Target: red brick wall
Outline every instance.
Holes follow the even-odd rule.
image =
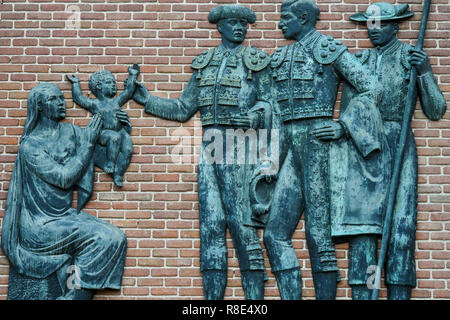
[[[0,7],[0,214],[3,218],[8,187],[26,115],[26,98],[29,90],[39,82],[54,82],[63,89],[67,102],[67,121],[83,126],[87,124],[91,116],[81,108],[73,106],[69,83],[64,78],[65,74],[77,74],[81,79],[84,94],[88,94],[87,79],[94,71],[105,68],[115,73],[121,90],[129,63],[140,63],[144,84],[156,95],[176,98],[189,79],[191,59],[203,50],[220,44],[219,34],[207,20],[208,11],[217,3],[235,3],[234,0],[217,1],[197,0],[110,1],[96,0],[78,2],[67,0],[4,0]],[[100,299],[150,299],[202,298],[201,277],[199,269],[199,233],[196,167],[194,163],[174,164],[171,160],[171,151],[178,142],[175,130],[181,127],[187,129],[195,138],[194,154],[198,154],[201,131],[197,117],[182,125],[146,115],[142,107],[131,101],[126,107],[133,124],[134,155],[122,189],[114,188],[109,176],[97,169],[94,196],[85,210],[123,229],[127,234],[129,246],[122,289],[118,292],[104,291],[95,296]],[[412,124],[417,141],[419,157],[419,207],[416,249],[418,286],[412,293],[415,298],[437,299],[450,297],[450,112],[439,122],[428,121],[418,107]],[[450,8],[448,0],[433,0],[425,45],[441,88],[449,102],[450,98]],[[322,15],[317,29],[344,41],[351,50],[370,47],[364,26],[358,26],[348,20],[350,13],[365,10],[368,4],[365,0],[318,0]],[[250,0],[238,2],[251,8],[257,13],[257,23],[250,27],[246,43],[271,52],[286,43],[277,27],[281,0]],[[314,294],[302,219],[294,235],[294,244],[302,267],[305,298],[312,298]],[[243,298],[237,260],[229,239],[229,276],[227,298]],[[347,245],[337,245],[337,254],[343,280],[339,285],[338,296],[342,299],[351,297],[347,282]],[[416,38],[420,22],[420,14],[401,25],[400,38],[408,42]],[[0,255],[0,298],[6,298],[8,277],[8,260]],[[79,29],[66,29],[73,12],[68,11],[71,5],[77,5],[82,13]],[[279,298],[276,283],[266,260],[270,280],[266,284],[266,298]],[[410,0],[412,11],[420,13],[422,0]]]

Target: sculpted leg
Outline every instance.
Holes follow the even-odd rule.
[[[107,173],[113,173],[114,171],[116,160],[118,156],[120,149],[120,142],[121,140],[120,133],[110,130],[105,130],[101,132],[100,143],[106,146],[106,161],[103,170]]]
[[[200,164],[198,180],[199,190],[200,233],[200,262],[203,280],[204,296],[206,300],[223,300],[227,281],[227,260],[226,237],[226,223],[224,210],[214,168],[214,165],[206,164]]]
[[[411,298],[412,286],[404,285],[388,285],[388,299],[391,300],[410,300]]]
[[[365,285],[355,285],[351,286],[352,290],[352,299],[355,300],[370,300],[371,298],[372,290],[370,289]]]
[[[393,216],[391,232],[386,262],[386,282],[388,289],[388,298],[395,300],[409,299],[411,294],[411,289],[416,286],[415,249],[415,242],[417,218],[417,155],[412,133],[410,133],[409,142],[406,147],[404,160],[397,195],[397,201]]]
[[[313,279],[316,297],[316,300],[332,300],[336,299],[337,283],[337,272],[330,271],[332,272],[313,272]]]
[[[95,290],[102,289],[120,289],[126,256],[127,242],[125,235],[120,229],[82,211],[78,213],[74,210],[62,218],[56,218],[42,225],[37,225],[34,239],[39,239],[39,243],[53,243],[54,250],[50,251],[51,255],[64,254],[70,255],[70,259],[56,271],[57,276],[62,293],[61,299],[90,299]],[[40,246],[33,249],[39,250]]]
[[[241,223],[229,222],[228,224],[238,258],[241,271],[243,289],[247,300],[264,300],[264,259],[260,242],[255,228],[246,226]]]
[[[248,215],[250,211],[249,196],[249,187],[248,178],[253,170],[253,165],[245,164],[217,166],[217,177],[226,214],[226,220],[227,224],[239,262],[239,266],[241,271],[242,283],[246,299],[251,300],[262,300],[264,297],[264,259],[260,242],[256,228],[247,225],[249,221]]]
[[[113,176],[114,182],[117,186],[122,187],[123,185],[123,176],[127,169],[131,160],[132,155],[133,151],[133,146],[131,137],[123,128],[120,132],[121,136],[121,148],[116,160],[115,168]]]
[[[221,270],[206,270],[202,272],[202,278],[204,294],[204,298],[207,300],[223,300],[225,293],[226,286],[227,282],[227,271]]]
[[[123,231],[115,227],[84,212],[81,212],[76,216],[75,221],[68,221],[67,224],[73,223],[79,225],[79,237],[84,241],[76,241],[72,247],[76,253],[73,259],[73,265],[80,269],[80,286],[84,289],[97,289],[99,284],[103,284],[100,288],[107,288],[120,289],[122,276],[124,268],[127,245],[127,241]],[[82,294],[78,291],[73,293],[76,297]]]
[[[302,295],[301,286],[301,278],[299,262],[292,244],[292,237],[302,213],[303,207],[301,192],[301,185],[298,172],[294,165],[292,152],[290,150],[281,169],[278,181],[276,185],[268,222],[264,232],[264,241],[271,265],[273,271],[276,277],[279,290],[282,299],[287,300],[300,300]]]
[[[258,271],[241,271],[242,280],[242,284],[244,289],[245,297],[248,300],[264,300],[264,271],[256,270]]]
[[[262,300],[264,297],[264,259],[260,242],[255,228],[244,225],[241,219],[227,219],[229,228],[237,254],[241,271],[242,283],[246,299],[251,300]]]
[[[306,205],[305,220],[305,226],[306,236],[310,257],[316,296],[318,300],[326,300],[335,299],[336,295],[338,270],[336,260],[334,246],[331,239],[329,191],[328,182],[328,153],[329,145],[320,141],[312,136],[308,136],[307,140],[308,146],[302,150],[307,150],[307,154],[305,154],[303,168],[304,193]]]
[[[349,253],[348,282],[352,289],[352,296],[353,300],[370,300],[372,291],[369,287],[368,278],[370,275],[368,272],[370,266],[376,266],[376,258],[378,238],[376,235],[360,235],[351,238],[349,242]]]
[[[301,300],[302,296],[302,283],[301,272],[300,268],[292,268],[294,269],[284,270],[274,272],[275,276],[276,276],[277,282],[281,297],[284,300]]]

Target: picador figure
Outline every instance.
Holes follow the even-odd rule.
[[[408,4],[394,5],[387,3],[379,2],[370,6],[365,12],[352,15],[350,20],[367,23],[369,38],[375,48],[355,53],[356,58],[376,77],[382,88],[382,97],[377,104],[380,115],[380,125],[382,136],[380,140],[380,151],[388,161],[380,161],[376,167],[364,171],[371,172],[371,178],[366,174],[366,182],[377,175],[389,177],[383,179],[386,188],[369,188],[365,185],[366,191],[347,192],[342,198],[333,200],[336,209],[332,218],[332,235],[337,240],[348,240],[350,244],[349,259],[349,283],[352,288],[353,299],[369,299],[373,288],[368,287],[368,277],[376,271],[370,267],[377,265],[377,250],[378,240],[383,231],[385,220],[386,201],[376,208],[367,206],[367,195],[373,194],[378,190],[380,199],[387,199],[389,179],[394,169],[394,159],[398,150],[403,118],[406,109],[408,90],[412,68],[416,68],[417,76],[416,86],[422,110],[428,119],[437,120],[442,118],[446,110],[446,102],[433,75],[428,56],[423,50],[419,50],[398,40],[399,21],[412,17],[414,13],[408,10]],[[407,132],[403,160],[400,164],[399,180],[390,229],[385,266],[385,280],[388,290],[388,299],[410,299],[412,289],[416,284],[415,259],[415,240],[417,216],[417,152],[413,133],[410,127]],[[345,110],[354,96],[354,89],[344,84],[342,97],[341,110]],[[375,126],[377,119],[373,118],[370,125]],[[368,161],[373,161],[373,158],[364,160],[366,168]]]

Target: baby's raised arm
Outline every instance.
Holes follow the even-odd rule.
[[[136,88],[136,81],[138,76],[140,72],[140,67],[136,64],[134,64],[134,65],[128,68],[129,75],[130,75],[127,81],[126,82],[125,90],[120,94],[117,101],[120,107],[130,100],[132,97]]]
[[[67,80],[72,83],[72,94],[74,102],[81,107],[93,113],[94,105],[94,101],[97,99],[90,99],[82,95],[82,93],[81,88],[79,83],[80,81],[78,77],[74,75],[73,74],[71,78],[69,75],[66,75]]]

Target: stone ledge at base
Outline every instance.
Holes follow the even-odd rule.
[[[55,273],[44,279],[39,279],[23,276],[16,271],[14,267],[10,266],[8,289],[8,300],[54,300],[62,295],[62,292],[56,273]]]

